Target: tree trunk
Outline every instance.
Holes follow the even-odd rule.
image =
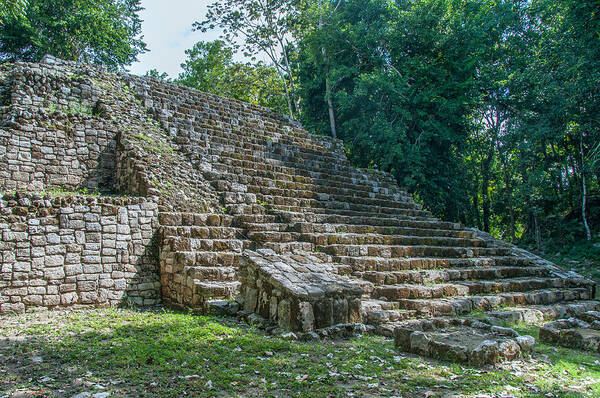
[[[333,138],[337,138],[337,136],[335,116],[331,93],[331,88],[330,81],[328,77],[326,77],[326,98],[328,107],[330,126],[331,131],[331,135]]]
[[[284,84],[284,88],[286,99],[288,105],[288,109],[289,115],[292,120],[294,120],[294,115],[292,105],[292,100],[290,96],[290,93],[287,81],[286,79],[278,68],[275,69],[282,80]]]
[[[542,244],[541,239],[541,233],[539,225],[538,218],[537,214],[533,214],[534,221],[535,239],[538,252],[541,252],[541,248]]]
[[[479,210],[478,195],[479,190],[477,178],[475,178],[475,186],[473,192],[473,199],[472,197],[473,205],[473,216],[475,224],[477,228],[477,229],[481,230],[482,228]]]
[[[510,178],[507,165],[503,163],[504,171],[504,180],[506,189],[508,210],[509,210],[509,224],[508,228],[509,236],[509,240],[514,243],[515,237],[515,222],[514,209],[512,201],[512,195],[513,189]]]
[[[327,69],[325,72],[326,94],[326,99],[328,110],[330,125],[331,135],[333,138],[337,138],[336,124],[335,119],[335,115],[332,98],[332,89],[331,83],[329,77],[329,72]],[[323,25],[323,17],[322,0],[319,0],[319,13],[320,11],[318,28],[321,29]],[[328,64],[327,60],[326,49],[322,46],[321,51],[323,58],[324,63],[328,70]]]
[[[491,204],[490,203],[489,193],[490,171],[492,160],[493,153],[493,149],[489,149],[487,156],[482,162],[482,182],[481,191],[482,195],[483,225],[483,230],[489,233],[490,231]]]
[[[591,232],[587,221],[586,212],[586,205],[587,193],[585,171],[585,160],[583,146],[583,134],[581,134],[580,139],[581,168],[582,180],[582,204],[581,206],[583,223],[585,228],[587,242],[592,240]]]

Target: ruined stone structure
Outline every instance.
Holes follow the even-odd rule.
[[[99,68],[49,59],[40,64],[6,64],[0,66],[0,190],[5,192],[0,203],[0,312],[22,311],[43,307],[114,305],[129,301],[139,305],[165,304],[203,310],[215,299],[237,299],[242,310],[255,313],[286,329],[308,332],[340,323],[374,324],[376,332],[395,337],[399,347],[409,350],[414,339],[414,351],[424,353],[423,340],[438,342],[426,346],[455,352],[438,341],[444,330],[451,334],[458,324],[450,319],[481,309],[500,320],[536,311],[543,319],[559,317],[556,305],[568,312],[579,313],[597,309],[594,283],[485,234],[436,219],[412,199],[389,174],[374,170],[359,170],[350,165],[338,140],[310,135],[297,124],[269,110],[154,79],[107,73]],[[469,324],[484,345],[458,357],[477,363],[482,357],[511,358],[529,344],[504,336],[494,349],[486,341],[499,331]],[[446,318],[424,326],[413,319]]]

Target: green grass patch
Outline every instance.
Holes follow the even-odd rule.
[[[600,392],[600,356],[539,344],[531,358],[482,369],[428,360],[398,352],[390,339],[376,336],[365,336],[347,340],[312,342],[297,342],[269,336],[231,318],[206,317],[163,310],[139,311],[132,309],[104,309],[68,312],[54,312],[0,317],[0,396],[26,392],[43,396],[72,396],[80,392],[110,392],[112,396],[158,396],[165,397],[196,396],[324,397],[369,396],[476,396],[482,394],[508,394],[519,397],[559,396],[564,397],[598,396]]]

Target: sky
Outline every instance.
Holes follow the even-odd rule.
[[[141,4],[145,8],[140,15],[143,20],[142,33],[150,51],[137,57],[139,61],[130,66],[131,73],[141,75],[152,69],[168,73],[169,77],[177,77],[181,70],[180,65],[185,59],[185,50],[190,49],[198,40],[211,41],[218,38],[219,31],[205,33],[192,31],[192,24],[196,21],[202,20],[206,13],[207,6],[212,0],[142,0]]]

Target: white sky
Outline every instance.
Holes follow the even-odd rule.
[[[206,6],[212,2],[211,0],[142,0],[141,4],[146,9],[141,12],[141,17],[144,21],[142,25],[142,33],[150,51],[137,57],[139,61],[130,65],[131,73],[141,75],[145,74],[147,70],[154,69],[168,73],[171,78],[177,77],[181,70],[180,65],[185,59],[185,51],[201,40],[210,41],[217,39],[219,31],[206,33],[192,31],[192,24],[203,19],[206,13]]]

